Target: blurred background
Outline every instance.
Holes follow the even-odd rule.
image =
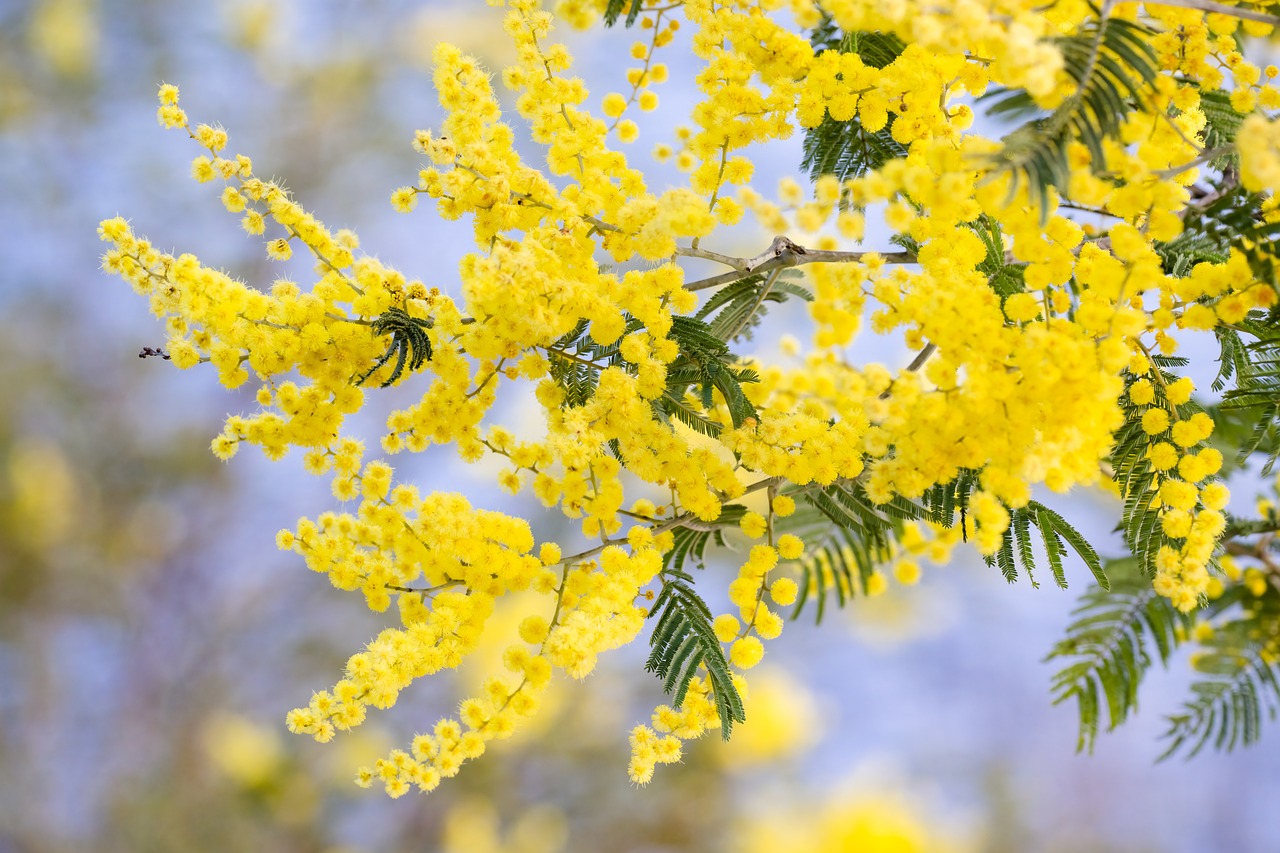
[[[162,249],[196,252],[204,262],[264,287],[280,272],[217,201],[217,189],[188,180],[193,144],[154,121],[156,84],[179,83],[192,122],[222,123],[261,175],[279,176],[329,226],[355,228],[367,252],[444,290],[470,236],[466,223],[440,223],[427,204],[408,217],[391,212],[389,192],[416,179],[412,131],[439,124],[427,63],[433,43],[453,40],[497,70],[508,60],[499,11],[478,3],[245,0],[214,4],[89,0],[0,0],[0,719],[0,853],[98,850],[511,851],[1174,851],[1280,849],[1274,733],[1250,751],[1156,764],[1164,713],[1176,710],[1189,678],[1184,658],[1149,679],[1138,719],[1099,740],[1094,756],[1075,755],[1075,708],[1049,705],[1047,653],[1089,575],[1077,566],[1071,591],[1008,584],[968,551],[947,568],[928,568],[919,586],[858,603],[814,628],[806,614],[773,643],[753,685],[749,721],[728,745],[710,737],[641,790],[626,781],[627,730],[663,698],[636,648],[618,653],[585,683],[557,683],[541,717],[432,795],[391,800],[353,786],[354,769],[434,724],[482,674],[470,669],[414,686],[395,708],[325,746],[284,732],[283,714],[335,680],[347,655],[380,629],[382,619],[272,547],[275,531],[332,506],[326,484],[303,475],[297,455],[272,465],[252,451],[222,465],[207,450],[225,415],[252,407],[251,390],[227,392],[199,368],[184,375],[137,352],[165,340],[142,300],[98,269],[97,221],[121,213]],[[680,178],[646,155],[654,143],[669,142],[694,101],[689,69],[671,51],[672,77],[633,154],[659,188]],[[440,488],[466,474],[474,503],[528,512],[527,502],[498,493],[484,469],[463,469],[448,450],[395,460],[400,476]],[[622,87],[628,32],[561,33],[597,97]],[[1118,509],[1103,495],[1078,494],[1055,505],[1104,544]],[[804,336],[804,314],[775,312],[753,346],[775,359],[782,331]],[[798,138],[757,160],[762,191],[800,162]],[[746,226],[714,248],[754,255],[772,236]],[[903,365],[910,354],[868,337],[853,355]],[[353,432],[377,436],[378,413],[402,401],[386,396]],[[554,515],[535,515],[539,540],[562,532]]]

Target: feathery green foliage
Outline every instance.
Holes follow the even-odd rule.
[[[391,307],[371,323],[371,328],[375,337],[391,334],[392,339],[386,352],[376,360],[373,366],[355,381],[356,386],[362,385],[395,354],[396,361],[389,377],[381,383],[381,387],[388,387],[399,379],[407,366],[410,371],[418,370],[433,354],[428,332],[432,325],[430,320],[414,317],[401,308]]]
[[[643,0],[608,0],[604,16],[605,25],[611,27],[616,24],[624,9],[626,10],[625,26],[629,28],[635,23],[642,9]]]
[[[794,280],[801,275],[797,270],[782,270],[770,281],[763,275],[751,275],[720,289],[704,303],[694,317],[707,323],[712,334],[729,344],[741,338],[751,340],[753,330],[767,313],[765,302],[783,303],[790,297],[796,297],[806,302],[812,302],[813,295],[811,291]]]
[[[1025,181],[1031,198],[1037,202],[1042,217],[1047,217],[1049,187],[1066,188],[1071,174],[1067,153],[1071,143],[1078,141],[1085,145],[1097,170],[1105,166],[1104,140],[1117,137],[1125,117],[1138,107],[1159,69],[1155,52],[1150,43],[1154,33],[1141,24],[1116,18],[1106,18],[1083,25],[1077,32],[1052,40],[1063,56],[1065,72],[1076,82],[1076,91],[1048,115],[1028,122],[1004,137],[1004,149],[997,155],[996,166],[1013,174],[1013,189]],[[992,104],[987,113],[994,116],[1016,116],[1038,109],[1026,90],[1001,90],[986,96]]]
[[[1139,683],[1153,662],[1151,648],[1162,664],[1166,664],[1190,621],[1165,598],[1156,594],[1135,557],[1107,562],[1106,569],[1111,581],[1109,589],[1095,584],[1082,596],[1064,636],[1044,660],[1048,661],[1063,659],[1071,662],[1052,678],[1053,704],[1059,704],[1075,698],[1079,714],[1078,750],[1092,751],[1105,705],[1108,730],[1113,730],[1137,708]]]
[[[927,519],[931,522],[949,528],[953,526],[958,516],[963,529],[966,517],[970,494],[978,485],[978,475],[973,471],[964,469],[949,483],[936,485],[925,492],[922,499]]]
[[[1166,386],[1178,378],[1166,368],[1186,366],[1187,361],[1182,358],[1156,355],[1150,376],[1136,376],[1126,372],[1126,391],[1122,399],[1126,421],[1117,432],[1110,461],[1114,480],[1117,484],[1124,503],[1119,528],[1131,553],[1139,558],[1144,575],[1155,576],[1155,560],[1160,547],[1167,541],[1162,528],[1159,509],[1150,505],[1156,494],[1157,473],[1147,454],[1152,445],[1167,438],[1167,432],[1150,436],[1143,428],[1143,416],[1149,407],[1132,404],[1129,392],[1135,382],[1144,378],[1153,378],[1154,399],[1151,405],[1174,411],[1165,392]],[[1187,416],[1202,409],[1192,401],[1181,406]]]
[[[839,606],[843,606],[860,590],[864,590],[876,566],[886,562],[893,555],[893,543],[900,535],[905,521],[923,518],[925,509],[899,495],[883,505],[873,504],[858,481],[840,481],[827,487],[806,487],[791,493],[800,498],[796,514],[778,529],[798,534],[809,544],[807,557],[799,563],[801,574],[793,618],[797,618],[810,598],[814,599],[819,623],[823,617],[828,593],[834,590]]]
[[[1275,285],[1280,283],[1280,257],[1275,246],[1280,237],[1280,218],[1275,213],[1276,205],[1274,200],[1232,184],[1218,189],[1200,206],[1193,209],[1184,219],[1188,236],[1180,239],[1197,240],[1204,245],[1217,247],[1217,254],[1225,257],[1230,249],[1238,250],[1248,262],[1251,270],[1259,280]]]
[[[869,530],[862,524],[847,519],[844,525],[833,525],[828,514],[807,498],[797,504],[795,514],[778,522],[778,531],[798,535],[806,544],[806,555],[797,563],[800,572],[797,597],[791,616],[793,620],[799,618],[811,598],[816,608],[815,621],[820,624],[824,617],[829,594],[834,593],[837,604],[841,608],[859,593],[866,590],[868,581],[877,566],[892,558],[890,540],[895,534],[891,524],[883,529],[876,521]]]
[[[893,113],[884,127],[874,132],[868,131],[857,116],[845,121],[837,121],[827,114],[818,127],[806,129],[802,147],[803,155],[801,167],[816,179],[819,175],[830,174],[842,180],[849,177],[859,177],[891,160],[906,156],[906,148],[893,138],[891,131],[894,118]],[[811,42],[817,51],[836,50],[846,53],[856,53],[866,65],[881,69],[896,60],[905,48],[904,43],[892,33],[870,32],[843,33],[829,16],[825,15],[811,34]]]
[[[607,367],[624,363],[619,350],[621,339],[607,345],[598,344],[590,337],[588,320],[583,319],[571,330],[547,348],[550,367],[549,375],[564,391],[564,406],[569,407],[583,405],[595,395],[600,371]],[[642,327],[641,321],[628,317],[622,336],[632,333]]]
[[[683,570],[686,562],[691,556],[697,568],[703,568],[706,548],[711,541],[718,547],[726,547],[728,543],[723,535],[727,530],[736,529],[746,511],[744,506],[737,504],[729,504],[722,507],[720,516],[713,522],[686,521],[683,525],[672,530],[674,544],[672,549],[664,555],[664,568],[668,567],[677,570]]]
[[[1245,116],[1234,108],[1230,102],[1230,93],[1219,89],[1201,89],[1199,108],[1205,117],[1206,123],[1202,133],[1204,147],[1208,150],[1231,149],[1230,153],[1210,161],[1208,165],[1213,169],[1223,171],[1238,166],[1239,154],[1232,148],[1238,129]]]
[[[1033,526],[1038,529],[1050,568],[1059,587],[1066,588],[1067,584],[1063,567],[1063,557],[1069,545],[1090,569],[1101,589],[1109,589],[1109,581],[1098,555],[1088,541],[1057,512],[1034,500],[1022,507],[1010,510],[1010,524],[1004,535],[1000,549],[994,554],[985,558],[988,565],[998,566],[1006,579],[1011,583],[1017,579],[1016,555],[1034,588],[1040,586],[1033,577],[1034,553],[1030,530]]]
[[[1182,712],[1168,717],[1169,727],[1165,735],[1170,743],[1161,759],[1185,749],[1188,757],[1195,756],[1210,740],[1219,751],[1252,744],[1260,737],[1262,718],[1274,719],[1280,707],[1280,682],[1277,678],[1277,641],[1280,637],[1280,593],[1268,583],[1262,597],[1254,597],[1241,587],[1233,587],[1232,594],[1214,602],[1209,612],[1219,612],[1238,602],[1242,605],[1241,616],[1215,625],[1212,636],[1200,642],[1205,651],[1193,655],[1193,667],[1205,677],[1191,684],[1192,698],[1184,704]]]
[[[1024,276],[1026,264],[1006,262],[1004,238],[998,222],[984,213],[980,218],[966,225],[981,239],[986,249],[986,256],[978,266],[979,270],[988,276],[990,286],[1001,298],[1002,305],[1005,298],[1011,295],[1025,291]]]
[[[713,628],[711,611],[694,590],[692,576],[677,569],[664,569],[661,577],[662,587],[649,614],[659,614],[650,638],[651,650],[645,668],[663,680],[664,690],[673,696],[672,705],[678,708],[682,705],[690,683],[702,666],[705,670],[720,720],[722,736],[729,740],[733,724],[746,721],[743,700],[732,682],[727,659]]]
[[[1238,330],[1225,330],[1218,335],[1222,351],[1222,365],[1218,378],[1225,380],[1235,376],[1235,386],[1224,395],[1219,411],[1229,414],[1240,413],[1251,426],[1249,437],[1239,444],[1238,462],[1261,449],[1266,456],[1261,473],[1269,475],[1280,453],[1280,397],[1280,311],[1274,310],[1268,314],[1254,312],[1238,325]],[[1253,341],[1245,343],[1238,332],[1253,336]]]
[[[734,366],[739,358],[729,350],[727,343],[719,338],[708,323],[698,318],[673,316],[670,336],[679,344],[680,354],[667,368],[667,391],[677,399],[682,399],[686,390],[696,386],[700,394],[700,400],[704,409],[710,410],[715,406],[714,392],[719,391],[725,402],[735,428],[740,426],[748,418],[757,418],[758,414],[742,390],[741,384],[758,381],[758,375],[752,369]]]
[[[735,427],[749,417],[757,417],[755,409],[742,391],[742,383],[758,381],[758,376],[753,370],[735,366],[738,358],[710,324],[696,317],[674,316],[670,335],[680,347],[680,355],[668,366],[666,390],[653,404],[655,411],[667,421],[674,419],[705,435],[718,435],[722,427],[703,413],[715,407],[714,391],[719,391],[726,403]],[[597,344],[590,336],[588,321],[582,320],[569,332],[547,348],[551,378],[564,390],[564,406],[580,406],[595,396],[600,371],[610,366],[627,365],[620,352],[621,338],[608,345]],[[640,321],[628,317],[622,337],[643,328]],[[696,389],[703,412],[699,412],[685,397],[691,389]],[[791,293],[793,288],[789,286],[779,293]]]

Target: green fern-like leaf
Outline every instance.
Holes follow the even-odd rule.
[[[548,347],[549,375],[564,391],[563,406],[568,407],[582,406],[594,396],[598,382],[600,371],[607,367],[624,363],[619,350],[621,338],[610,345],[597,344],[590,336],[589,322],[583,318],[572,329]],[[624,329],[624,336],[642,327],[641,321],[628,317]]]
[[[969,501],[969,497],[978,482],[978,474],[970,470],[963,470],[949,483],[936,485],[925,492],[923,499],[926,516],[932,523],[939,524],[949,528],[953,526],[958,516],[963,528]]]
[[[605,25],[611,27],[615,25],[625,9],[626,11],[625,26],[629,28],[635,23],[643,7],[643,0],[608,0],[604,17]]]
[[[875,568],[890,559],[893,553],[893,543],[900,535],[906,521],[925,518],[927,509],[899,496],[882,505],[873,504],[857,481],[842,481],[827,487],[797,490],[794,494],[802,499],[800,506],[807,508],[780,529],[799,533],[809,544],[808,557],[800,563],[799,591],[792,618],[798,617],[811,597],[815,600],[818,621],[823,617],[828,594],[833,591],[841,607],[866,585]],[[812,531],[797,529],[797,525],[813,526],[817,518],[825,518],[829,526]]]
[[[1245,746],[1259,740],[1263,718],[1274,719],[1280,706],[1280,687],[1273,644],[1259,638],[1259,621],[1276,622],[1274,600],[1269,614],[1252,613],[1243,618],[1216,627],[1213,638],[1205,644],[1208,650],[1193,657],[1196,670],[1206,677],[1191,684],[1192,698],[1185,703],[1182,712],[1168,717],[1169,727],[1165,734],[1170,743],[1161,759],[1185,749],[1187,757],[1193,756],[1211,741],[1216,749],[1229,751],[1237,746]],[[1267,595],[1275,598],[1274,590]]]
[[[1200,93],[1200,102],[1199,107],[1206,120],[1202,135],[1204,148],[1208,150],[1232,148],[1231,153],[1209,162],[1210,168],[1221,171],[1238,165],[1239,155],[1232,147],[1238,130],[1245,117],[1230,104],[1230,92],[1218,89],[1211,90],[1202,89]]]
[[[738,359],[705,321],[694,317],[677,316],[672,318],[670,336],[680,346],[680,355],[667,368],[667,390],[680,399],[689,387],[696,387],[700,392],[703,408],[710,411],[714,406],[714,391],[719,391],[724,400],[735,428],[749,418],[758,418],[757,412],[742,390],[742,384],[758,381],[758,375],[752,370],[735,366]]]
[[[1220,408],[1221,413],[1240,416],[1245,422],[1253,425],[1248,438],[1239,443],[1238,464],[1261,449],[1265,451],[1264,474],[1269,474],[1280,454],[1280,441],[1276,438],[1280,430],[1280,314],[1274,311],[1266,315],[1254,314],[1238,327],[1255,338],[1247,344],[1231,329],[1218,334],[1223,347],[1224,359],[1220,377],[1227,371],[1235,377],[1235,387],[1225,393]],[[1225,359],[1229,356],[1231,360],[1229,370]]]
[[[812,599],[816,610],[815,622],[822,623],[829,598],[833,595],[838,607],[843,607],[852,599],[867,589],[867,584],[876,567],[891,559],[890,537],[867,532],[864,527],[854,525],[842,515],[845,526],[834,524],[828,514],[806,499],[798,503],[794,515],[776,522],[778,531],[798,535],[806,544],[806,555],[796,563],[799,573],[797,598],[790,618],[797,620]]]
[[[978,267],[988,278],[991,287],[1001,298],[1002,303],[1008,296],[1026,291],[1024,277],[1026,263],[1006,263],[1004,240],[1001,228],[995,219],[983,213],[979,219],[966,224],[982,241],[986,250],[986,256]]]
[[[766,313],[765,302],[782,303],[792,296],[811,303],[813,295],[807,288],[790,279],[800,276],[797,270],[782,271],[770,284],[763,275],[749,276],[717,291],[693,317],[707,323],[712,334],[727,343],[742,337],[750,340],[752,332]]]
[[[814,179],[826,173],[841,179],[860,176],[906,154],[906,149],[894,139],[891,133],[894,115],[890,115],[885,127],[873,132],[866,129],[858,117],[838,122],[828,114],[818,126],[806,130],[802,146],[803,155],[801,167]],[[865,32],[843,33],[829,16],[825,16],[811,34],[811,41],[816,51],[837,50],[846,53],[856,53],[865,64],[874,68],[884,68],[899,57],[906,45],[893,33]]]
[[[1126,391],[1123,398],[1125,422],[1117,432],[1110,460],[1114,478],[1123,499],[1120,528],[1130,553],[1140,558],[1143,572],[1149,577],[1156,573],[1155,560],[1161,546],[1167,543],[1161,524],[1159,508],[1151,506],[1158,474],[1147,455],[1151,445],[1168,438],[1167,432],[1150,436],[1143,427],[1142,418],[1149,407],[1134,405],[1130,402],[1129,388],[1142,377],[1126,374]],[[1159,371],[1158,381],[1151,381],[1155,397],[1152,404],[1173,411],[1163,389],[1178,378],[1167,369],[1186,366],[1186,359],[1156,356],[1154,369]],[[1179,407],[1183,418],[1202,410],[1192,401]]]
[[[1010,511],[1010,525],[1006,531],[1000,548],[992,555],[985,558],[987,563],[998,567],[1009,583],[1017,579],[1017,562],[1021,563],[1033,586],[1038,586],[1033,576],[1034,554],[1030,531],[1033,526],[1038,530],[1050,569],[1058,586],[1067,588],[1063,559],[1069,546],[1089,567],[1097,583],[1104,589],[1108,588],[1109,581],[1098,554],[1086,539],[1057,512],[1036,501],[1030,501],[1024,506]]]
[[[716,546],[724,548],[727,544],[723,534],[728,530],[737,528],[746,510],[744,506],[737,504],[723,505],[720,515],[714,523],[689,522],[672,530],[674,546],[664,557],[664,568],[683,571],[687,562],[691,557],[698,568],[703,568],[706,548],[713,541]]]
[[[370,324],[374,336],[392,335],[392,339],[385,354],[378,358],[370,369],[355,381],[355,385],[360,386],[395,356],[396,361],[389,376],[381,383],[381,387],[387,387],[395,383],[403,374],[407,366],[410,371],[418,370],[433,354],[428,332],[432,325],[430,320],[414,317],[403,309],[392,306]]]
[[[678,421],[699,434],[713,438],[719,437],[723,429],[721,424],[712,420],[702,412],[696,404],[690,403],[687,397],[677,397],[672,391],[666,390],[661,397],[653,402],[654,411],[658,418],[665,422]]]
[[[1225,194],[1204,210],[1197,220],[1197,226],[1202,229],[1218,228],[1219,233],[1230,236],[1230,246],[1244,255],[1253,273],[1261,280],[1274,285],[1280,283],[1280,261],[1276,244],[1280,237],[1280,218],[1276,217],[1274,199],[1265,199],[1260,195],[1240,190]]]
[[[1137,708],[1139,683],[1153,662],[1152,649],[1160,662],[1165,665],[1190,621],[1167,600],[1155,593],[1135,558],[1108,562],[1107,574],[1111,579],[1110,589],[1094,585],[1082,596],[1063,640],[1057,643],[1045,660],[1068,660],[1068,665],[1053,677],[1052,687],[1055,705],[1075,699],[1079,714],[1078,750],[1092,750],[1106,707],[1108,731],[1114,729]]]
[[[1043,218],[1048,216],[1048,195],[1050,187],[1065,188],[1071,175],[1067,154],[1069,144],[1078,141],[1087,146],[1096,169],[1105,167],[1104,140],[1117,137],[1125,117],[1140,105],[1160,66],[1150,42],[1155,33],[1140,24],[1114,17],[1083,24],[1074,34],[1053,40],[1063,57],[1065,71],[1076,83],[1076,92],[1045,118],[1034,119],[1008,135],[995,164],[1013,175],[1015,188],[1024,181]],[[987,96],[991,115],[1016,115],[1034,110],[1035,106],[1025,91],[1001,91]]]
[[[671,694],[674,708],[682,705],[690,684],[701,668],[705,669],[720,720],[722,736],[727,740],[735,723],[745,722],[745,712],[742,699],[733,684],[726,656],[713,628],[711,611],[694,590],[692,576],[676,569],[667,569],[662,573],[662,588],[650,613],[658,616],[650,640],[651,650],[645,668],[662,679],[665,692]]]

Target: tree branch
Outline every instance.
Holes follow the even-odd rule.
[[[799,245],[784,236],[777,236],[763,253],[752,258],[737,258],[691,249],[677,249],[678,254],[715,260],[733,267],[734,271],[684,284],[686,290],[696,291],[731,283],[747,276],[810,263],[833,263],[862,262],[874,257],[891,264],[903,264],[916,262],[915,254],[908,252],[846,252],[810,249]]]

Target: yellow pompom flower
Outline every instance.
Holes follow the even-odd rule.
[[[793,579],[784,577],[776,579],[770,586],[770,596],[775,603],[784,607],[793,604],[798,594],[798,585]]]
[[[397,189],[391,194],[391,202],[393,209],[398,212],[405,213],[411,212],[416,206],[417,202],[418,191],[415,187],[405,186]]]
[[[627,106],[627,100],[622,94],[614,92],[606,95],[602,101],[602,110],[605,115],[611,118],[616,118],[622,115]]]
[[[213,439],[211,446],[211,450],[216,457],[221,460],[226,461],[233,457],[239,448],[239,440],[233,436],[222,434]]]
[[[739,524],[741,530],[749,537],[754,539],[763,537],[767,530],[767,523],[765,518],[761,514],[754,512],[747,512],[743,516]]]
[[[764,656],[764,648],[762,642],[756,637],[748,636],[735,641],[731,647],[729,657],[732,664],[740,670],[749,670],[758,664]]]
[[[284,238],[278,238],[267,243],[266,249],[268,257],[274,260],[288,260],[292,255],[292,248],[288,239]]]
[[[1175,405],[1181,405],[1188,402],[1194,389],[1194,383],[1190,378],[1184,377],[1169,384],[1166,390],[1166,395],[1169,401]]]
[[[191,167],[191,174],[194,180],[200,183],[205,183],[213,180],[216,176],[216,172],[214,168],[213,162],[208,156],[198,156],[192,160]]]
[[[791,560],[798,559],[804,554],[804,542],[798,537],[791,534],[785,534],[778,538],[777,544],[779,556],[783,559]]]
[[[713,629],[718,639],[723,643],[728,643],[733,641],[737,636],[740,630],[740,623],[738,619],[730,614],[721,614],[714,619],[713,624]]]
[[[1159,408],[1152,408],[1143,414],[1142,421],[1142,427],[1145,433],[1150,435],[1154,435],[1162,433],[1168,429],[1170,420],[1169,414],[1166,410]]]
[[[896,560],[892,569],[895,580],[901,584],[909,586],[917,584],[921,577],[921,569],[918,563],[912,560],[904,560]]]
[[[1202,504],[1208,509],[1222,511],[1226,506],[1230,497],[1228,488],[1220,482],[1208,483],[1201,491],[1200,496]]]
[[[1170,469],[1177,465],[1180,457],[1178,450],[1171,444],[1167,442],[1159,442],[1149,447],[1146,454],[1155,469],[1161,471]]]
[[[1028,322],[1036,319],[1040,313],[1040,306],[1035,296],[1030,293],[1018,293],[1009,296],[1005,301],[1004,306],[1005,313],[1009,320],[1016,323]]]
[[[781,495],[773,497],[772,507],[774,514],[779,517],[787,517],[793,514],[796,508],[796,504],[793,498],[785,495]]]
[[[1139,379],[1132,384],[1129,389],[1129,397],[1131,402],[1135,405],[1148,405],[1152,403],[1154,399],[1154,387],[1150,380],[1144,379]]]

